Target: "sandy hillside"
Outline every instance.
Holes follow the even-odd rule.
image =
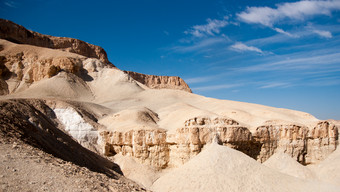
[[[161,177],[155,182],[151,188],[156,191],[236,191],[266,191],[270,192],[275,191],[338,191],[338,188],[321,182],[314,182],[300,179],[280,173],[274,170],[264,166],[250,158],[242,153],[224,146],[214,143],[205,148],[202,152],[181,167],[170,172]]]
[[[304,179],[314,179],[315,176],[311,170],[305,166],[302,165],[295,160],[287,154],[281,151],[278,151],[267,160],[263,163],[263,165],[276,170],[282,173],[296,177]]]
[[[338,149],[335,151],[324,160],[318,164],[309,166],[312,171],[314,171],[315,174],[318,179],[322,181],[327,182],[331,184],[336,185],[340,188],[340,150]]]

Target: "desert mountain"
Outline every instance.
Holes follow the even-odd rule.
[[[60,159],[55,162],[71,162],[72,166],[86,167],[90,172],[105,174],[105,182],[122,180],[122,190],[142,190],[138,186],[124,178],[120,172],[145,188],[157,191],[207,191],[218,191],[222,190],[237,191],[289,191],[294,188],[298,191],[335,191],[337,183],[340,179],[328,166],[328,162],[337,158],[338,130],[335,121],[320,120],[305,112],[283,109],[248,103],[208,98],[192,93],[188,85],[180,77],[158,76],[123,71],[113,66],[107,59],[105,51],[101,48],[76,39],[49,36],[30,31],[10,21],[0,19],[0,87],[1,115],[0,122],[2,145],[10,145],[14,142],[23,142],[26,150],[31,150],[27,145]],[[329,181],[321,178],[329,173],[336,175]],[[11,175],[8,181],[17,178]],[[128,188],[129,182],[134,187]],[[7,189],[15,189],[9,185]],[[321,167],[310,170],[315,166]],[[7,173],[0,173],[7,177]],[[286,165],[282,167],[280,162]],[[60,177],[61,181],[65,175]]]

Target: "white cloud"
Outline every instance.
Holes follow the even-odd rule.
[[[212,47],[222,43],[229,42],[229,39],[221,37],[212,37],[201,40],[203,39],[200,39],[200,41],[196,42],[193,44],[185,46],[177,46],[170,48],[173,50],[177,52],[185,53],[189,52],[198,51],[203,49],[207,50],[208,47]]]
[[[228,89],[242,86],[242,84],[223,84],[221,85],[216,85],[208,86],[196,87],[192,88],[192,90],[197,91],[211,91],[213,90]]]
[[[278,28],[274,28],[272,29],[279,33],[286,35],[290,37],[298,37],[295,35],[290,34],[292,33],[287,32],[282,29]]]
[[[197,77],[185,79],[185,82],[189,84],[199,83],[206,82],[210,81],[216,77],[217,76],[207,76],[203,77]]]
[[[333,37],[331,33],[332,32],[321,30],[314,30],[312,31],[322,37],[327,38],[332,38]]]
[[[323,70],[327,69],[331,69],[335,71],[340,69],[339,63],[340,57],[340,53],[330,53],[330,54],[310,56],[304,52],[298,54],[295,58],[289,59],[283,59],[282,57],[276,58],[272,61],[262,64],[256,65],[240,68],[235,69],[235,71],[242,72],[253,72],[276,71],[301,71],[306,72],[309,70],[316,71],[320,73],[324,73]]]
[[[207,24],[203,25],[196,25],[194,26],[190,29],[183,33],[190,34],[196,37],[213,36],[220,33],[220,29],[224,27],[228,24],[228,18],[226,15],[222,20],[212,19],[207,19]]]
[[[293,86],[289,83],[279,82],[269,82],[271,83],[267,83],[267,84],[260,87],[260,88],[264,89],[269,88],[273,88],[280,87],[285,88]]]
[[[248,46],[242,43],[238,42],[233,45],[229,47],[232,49],[232,50],[244,52],[245,51],[251,51],[263,54],[264,52],[260,49],[256,47],[252,46]]]
[[[276,23],[284,19],[290,19],[296,21],[302,21],[310,17],[317,15],[331,15],[331,12],[335,10],[340,10],[340,0],[316,1],[309,1],[305,0],[291,3],[276,4],[277,8],[263,7],[249,7],[243,12],[237,14],[238,18],[242,21],[248,23],[260,24],[271,27]]]
[[[13,8],[17,8],[16,3],[13,1],[5,1],[4,4],[9,7]]]

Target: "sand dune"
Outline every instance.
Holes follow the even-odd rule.
[[[312,179],[315,177],[313,173],[310,169],[305,166],[302,165],[295,160],[287,154],[281,151],[277,152],[262,164],[266,166],[276,170],[282,173],[296,177],[304,179]]]
[[[338,191],[338,188],[321,182],[314,182],[300,179],[276,172],[275,170],[268,168],[255,161],[242,153],[224,146],[221,146],[217,144],[211,144],[199,154],[181,167],[170,172],[159,178],[150,189],[157,191],[230,191],[247,191],[251,192],[258,191],[278,192],[285,191]]]

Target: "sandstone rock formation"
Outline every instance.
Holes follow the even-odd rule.
[[[277,151],[283,151],[287,154],[303,164],[312,164],[320,161],[336,150],[338,143],[338,128],[326,121],[320,121],[311,131],[306,127],[295,125],[277,125],[261,126],[257,128],[256,132],[252,134],[248,128],[241,126],[234,120],[226,118],[214,118],[198,117],[184,121],[183,128],[178,128],[175,133],[170,133],[160,129],[151,129],[131,130],[127,132],[113,131],[104,131],[100,133],[104,146],[103,150],[105,155],[114,155],[118,153],[129,156],[135,157],[139,162],[147,164],[157,168],[177,167],[185,163],[193,157],[200,153],[204,146],[215,141],[221,144],[241,151],[259,161],[264,162],[269,158]]]
[[[103,63],[112,65],[108,60],[107,55],[104,49],[98,46],[93,45],[77,39],[64,37],[56,37],[42,34],[28,30],[25,28],[8,20],[0,19],[0,38],[20,44],[26,44],[55,49],[57,49],[73,53],[76,53],[83,56],[91,58],[96,58],[103,62]]]
[[[183,90],[191,93],[192,92],[188,85],[186,84],[184,80],[179,77],[175,76],[164,76],[148,75],[130,71],[124,71],[130,76],[137,81],[145,85],[150,88],[161,89],[174,89]]]
[[[327,121],[319,121],[313,129],[309,129],[303,126],[291,124],[287,125],[272,125],[262,126],[258,127],[254,135],[254,140],[258,142],[262,145],[260,153],[256,158],[263,162],[271,156],[278,149],[282,150],[286,153],[290,155],[303,164],[307,164],[314,163],[318,162],[326,157],[336,149],[338,144],[338,128],[331,124]]]

